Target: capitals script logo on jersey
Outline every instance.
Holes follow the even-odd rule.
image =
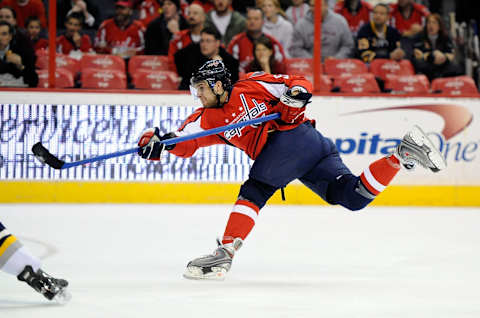
[[[233,120],[231,124],[247,121],[258,117],[267,110],[267,106],[264,102],[260,103],[256,100],[252,98],[253,107],[249,109],[249,106],[245,97],[244,94],[240,94],[240,98],[244,109],[244,111]],[[224,131],[224,135],[227,140],[230,140],[236,136],[241,137],[242,135],[242,131],[244,127],[238,128],[230,130]],[[258,127],[253,125],[251,126]]]

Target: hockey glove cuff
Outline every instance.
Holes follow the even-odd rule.
[[[281,114],[281,120],[289,124],[294,124],[300,122],[304,119],[304,113],[307,105],[310,101],[312,94],[307,91],[304,87],[300,86],[294,86],[288,90],[280,97],[279,110]]]

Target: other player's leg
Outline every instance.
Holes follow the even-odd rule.
[[[12,275],[16,276],[18,280],[23,281],[50,300],[54,300],[64,304],[71,298],[66,289],[69,283],[66,280],[54,278],[47,274],[40,268],[41,264],[40,260],[30,254],[17,238],[6,230],[4,225],[0,222],[0,270]]]

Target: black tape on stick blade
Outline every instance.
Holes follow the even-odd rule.
[[[41,143],[42,142],[38,142],[32,147],[32,151],[35,156],[36,156],[38,160],[48,165],[53,168],[57,169],[61,169],[65,162],[59,159],[50,153]]]

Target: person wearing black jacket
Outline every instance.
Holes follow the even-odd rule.
[[[427,17],[426,24],[423,31],[414,39],[414,56],[412,60],[414,66],[417,73],[425,74],[430,81],[436,78],[460,75],[462,72],[460,65],[455,62],[455,50],[453,42],[449,37],[443,21],[439,14],[432,14]]]
[[[174,56],[178,74],[182,79],[179,88],[181,90],[188,90],[190,85],[190,79],[194,71],[196,70],[208,60],[222,60],[231,75],[232,86],[239,79],[239,62],[221,46],[221,35],[215,28],[207,27],[201,31],[201,36],[200,43],[193,43],[178,51]]]
[[[180,0],[164,0],[162,7],[163,13],[148,25],[145,35],[145,55],[168,55],[169,45],[170,41],[175,33],[188,28],[189,26],[187,22],[180,12]]]
[[[6,86],[22,86],[18,83],[17,79],[23,78],[23,83],[31,87],[36,87],[38,84],[38,76],[35,70],[35,56],[30,41],[19,41],[17,36],[19,32],[15,33],[15,28],[9,23],[5,21],[0,21],[0,82]],[[12,76],[8,76],[9,73]]]

